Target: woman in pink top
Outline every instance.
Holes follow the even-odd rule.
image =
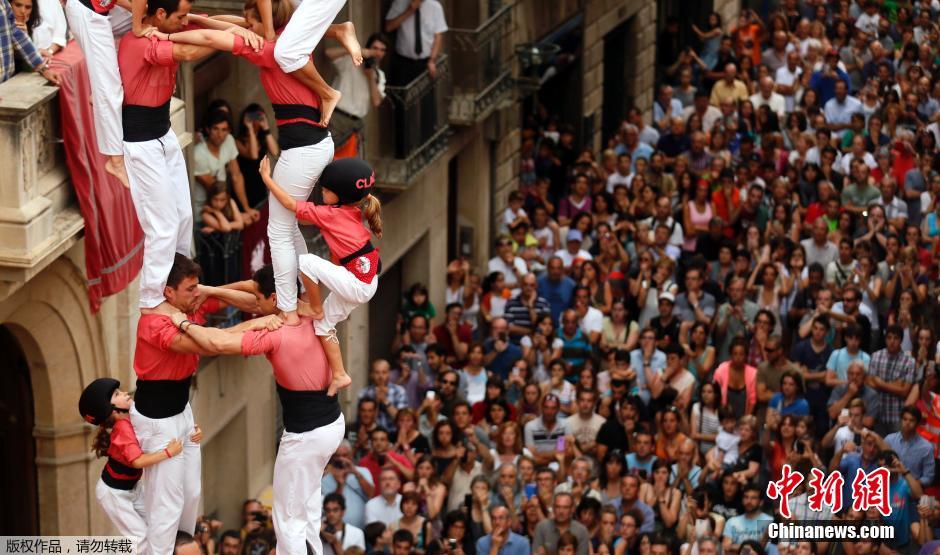
[[[694,198],[688,202],[683,209],[685,233],[685,238],[683,246],[683,251],[692,252],[696,250],[698,236],[708,233],[710,223],[713,217],[710,199],[710,192],[708,183],[703,180],[699,180],[695,188]]]
[[[322,191],[322,205],[296,200],[279,186],[270,176],[270,163],[266,157],[260,164],[260,173],[271,194],[285,208],[296,213],[298,219],[314,224],[319,228],[331,252],[333,262],[311,254],[300,255],[298,262],[298,270],[316,285],[308,290],[311,305],[319,314],[315,324],[316,334],[320,339],[333,372],[328,395],[335,395],[337,391],[351,384],[351,379],[344,368],[335,328],[336,324],[345,320],[356,307],[369,302],[377,290],[377,275],[380,269],[379,251],[375,249],[370,240],[373,233],[380,239],[382,234],[381,205],[378,199],[370,193],[375,182],[375,173],[367,163],[357,158],[345,158],[331,162],[323,171],[318,182]],[[321,306],[318,285],[322,280],[331,292]],[[363,217],[368,221],[368,229],[362,223]]]
[[[748,342],[746,338],[739,336],[732,340],[730,348],[730,359],[717,367],[713,375],[713,379],[720,389],[721,395],[721,406],[731,406],[738,415],[746,414],[750,415],[754,413],[757,400],[757,368],[746,364],[748,349]]]

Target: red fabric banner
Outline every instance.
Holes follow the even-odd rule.
[[[77,44],[72,40],[54,59],[53,66],[61,78],[59,95],[61,118],[61,131],[64,142],[66,161],[84,220],[86,276],[90,308],[94,314],[99,310],[102,298],[122,291],[137,275],[142,265],[144,234],[139,224],[130,193],[118,180],[105,171],[106,157],[98,152],[93,113],[90,98],[91,91],[85,59]]]

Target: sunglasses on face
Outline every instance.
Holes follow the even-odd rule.
[[[615,379],[610,381],[612,382],[611,383],[612,387],[625,387],[627,384],[627,380]]]

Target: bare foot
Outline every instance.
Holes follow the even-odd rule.
[[[328,392],[328,396],[333,396],[337,394],[339,390],[350,386],[352,381],[350,376],[344,373],[343,375],[338,377],[334,377],[329,387]]]
[[[349,53],[355,66],[360,66],[363,61],[362,50],[356,35],[354,24],[350,21],[342,24],[338,24],[339,29],[336,38]]]
[[[320,124],[324,127],[328,126],[333,112],[341,99],[342,95],[339,91],[331,88],[330,92],[320,95],[321,105],[321,119]]]
[[[130,188],[128,177],[125,166],[124,165],[123,156],[109,156],[105,166],[106,172],[118,179],[125,188]]]

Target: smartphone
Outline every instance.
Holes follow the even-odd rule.
[[[436,396],[436,392],[432,390],[430,390],[426,392],[426,399],[433,400],[434,400]]]
[[[843,408],[840,413],[840,418],[848,418],[849,416],[849,411],[847,408]]]
[[[532,483],[527,483],[524,487],[525,496],[527,500],[530,499],[536,495],[537,489],[536,484]]]
[[[566,449],[566,441],[565,436],[561,436],[557,438],[556,443],[556,452],[564,452]]]
[[[517,367],[513,367],[511,371],[511,375],[514,377],[518,377],[520,374],[520,369]]]

